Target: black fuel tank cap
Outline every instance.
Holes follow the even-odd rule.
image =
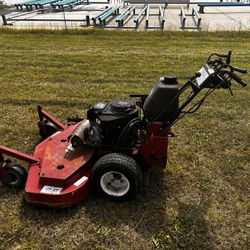
[[[178,82],[177,81],[177,77],[174,75],[171,75],[167,76],[163,76],[161,79],[161,80],[163,83],[164,84],[171,84],[169,85],[173,84],[177,84]]]

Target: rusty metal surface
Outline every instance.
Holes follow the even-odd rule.
[[[41,171],[40,173],[41,183],[46,184],[63,186],[63,183],[77,171],[87,162],[89,161],[93,154],[94,149],[85,148],[81,147],[71,151],[66,152],[67,147],[70,145],[69,137],[77,127],[79,123],[69,127],[63,131],[59,131],[47,139],[46,140],[42,147],[38,147],[35,152],[36,157],[40,157],[41,159],[40,163]]]

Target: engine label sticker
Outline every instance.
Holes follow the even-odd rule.
[[[88,180],[88,177],[84,176],[83,177],[79,179],[79,180],[74,183],[74,186],[78,187],[80,185],[85,181]]]
[[[42,193],[49,194],[59,195],[61,193],[62,189],[63,188],[53,186],[49,186],[45,185],[45,187],[44,185],[40,192]]]

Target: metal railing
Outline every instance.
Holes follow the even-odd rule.
[[[185,13],[184,9],[185,8],[181,7],[180,17],[181,21],[181,25],[180,28],[183,29],[199,29],[197,30],[201,29],[201,18],[197,11],[197,9],[196,11],[193,7],[192,12],[193,13],[189,14]],[[187,20],[187,17],[192,17],[192,18],[194,25],[188,25],[186,24]]]
[[[133,16],[135,13],[135,9],[136,5],[130,5],[116,20],[117,24],[118,22],[118,26],[119,28],[123,27],[125,21],[132,12],[133,12]]]
[[[148,5],[146,5],[139,13],[135,19],[134,18],[135,27],[138,28],[139,24],[142,20],[144,18],[145,18],[146,15],[148,11]]]
[[[100,25],[101,27],[102,25],[102,27],[106,25],[106,23],[107,19],[114,15],[118,15],[119,13],[119,11],[120,5],[116,5],[114,6],[110,9],[110,10],[106,12],[98,18]]]
[[[162,29],[162,30],[164,29],[165,19],[165,7],[163,10],[162,5],[159,5],[159,11],[158,15],[159,19],[159,26],[151,26],[149,25],[150,9],[150,5],[148,5],[148,7],[146,19],[146,29]]]

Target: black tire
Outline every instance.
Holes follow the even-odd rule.
[[[45,120],[38,122],[39,132],[40,135],[43,140],[47,138],[52,135],[58,131],[60,130],[52,123],[45,119]]]
[[[135,196],[139,192],[142,182],[142,172],[139,166],[135,160],[128,156],[118,153],[110,153],[100,158],[96,163],[93,168],[92,173],[92,184],[95,190],[99,193],[110,199],[118,201],[126,200],[127,198]]]
[[[27,173],[25,169],[21,165],[14,163],[8,163],[4,168],[7,173],[9,176],[9,178],[8,179],[4,178],[1,178],[1,180],[6,186],[14,188],[19,188],[23,187],[26,181],[27,177]]]

